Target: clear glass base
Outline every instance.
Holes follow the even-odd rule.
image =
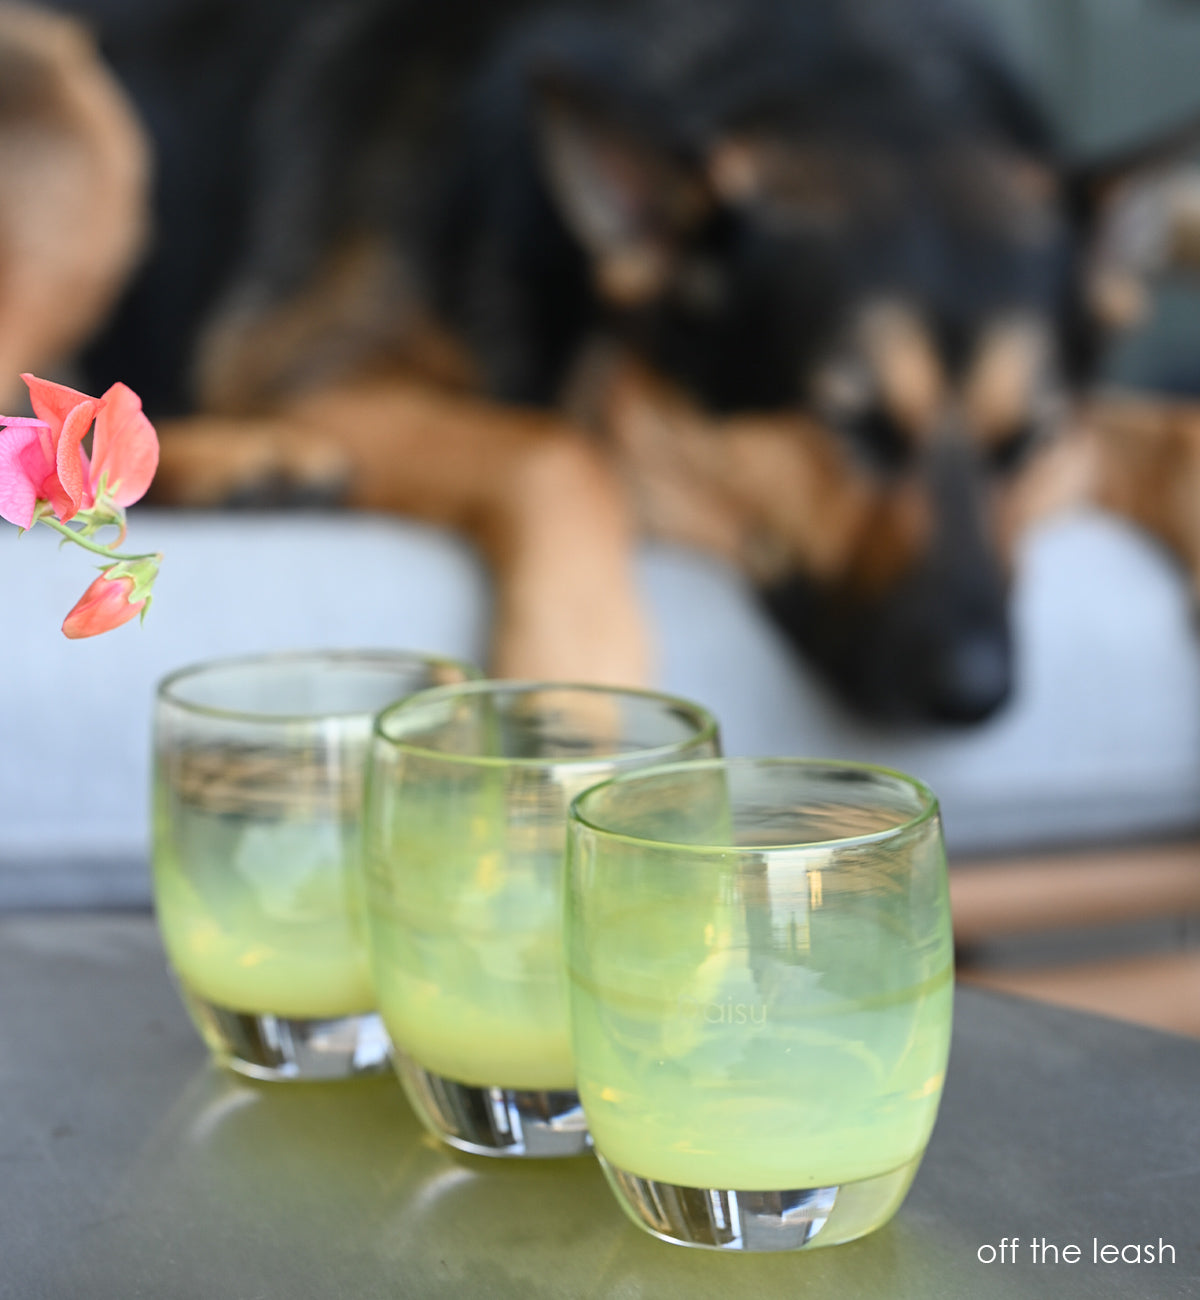
[[[299,1019],[229,1010],[204,1000],[185,987],[180,987],[182,998],[204,1041],[220,1063],[243,1075],[262,1080],[328,1081],[387,1071],[390,1057],[390,1042],[380,1016],[373,1012],[326,1019]]]
[[[427,1071],[399,1050],[393,1052],[393,1063],[414,1111],[427,1129],[444,1142],[462,1151],[485,1156],[547,1157],[575,1156],[591,1152],[591,1139],[576,1091],[532,1091],[470,1085],[453,1081]]]
[[[887,1222],[902,1202],[922,1157],[918,1156],[899,1169],[877,1177],[837,1186],[777,1191],[741,1191],[680,1186],[648,1179],[622,1171],[600,1156],[600,1164],[624,1212],[639,1226],[663,1240],[683,1245],[747,1252],[792,1250],[845,1243],[867,1234]]]

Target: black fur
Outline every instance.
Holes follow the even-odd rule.
[[[1077,385],[1095,358],[1098,336],[1082,304],[1079,214],[1051,198],[1036,233],[1006,225],[938,170],[956,149],[985,149],[1061,172],[1050,131],[986,25],[961,6],[937,0],[628,0],[573,6],[512,0],[395,0],[292,7],[297,29],[275,47],[286,5],[205,7],[224,44],[241,58],[219,106],[201,104],[187,124],[206,144],[181,162],[162,118],[164,244],[114,328],[91,356],[95,384],[122,376],[162,410],[186,408],[185,363],[207,314],[222,301],[265,306],[283,301],[312,277],[328,247],[352,232],[383,231],[404,256],[419,295],[470,349],[490,394],[503,401],[557,403],[581,350],[598,332],[618,335],[717,412],[814,407],[816,378],[858,304],[883,295],[910,301],[931,324],[950,372],[963,362],[983,325],[1006,313],[1027,313],[1054,324],[1064,384]],[[881,597],[861,599],[794,574],[763,595],[774,617],[855,702],[877,713],[967,720],[989,713],[1008,693],[1011,671],[1003,564],[981,531],[975,507],[981,472],[1002,477],[1020,464],[1032,432],[1018,429],[987,466],[966,462],[964,452],[925,467],[940,517],[927,557]],[[674,176],[706,186],[704,163],[725,136],[762,133],[871,164],[849,178],[836,221],[713,200],[695,221],[653,233],[670,243],[674,272],[660,292],[620,307],[595,291],[592,258],[557,200],[544,157],[543,122],[556,97],[618,141],[630,141]],[[839,430],[881,478],[913,472],[906,444],[881,411],[865,410]]]

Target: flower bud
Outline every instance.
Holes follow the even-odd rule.
[[[157,575],[159,557],[155,556],[111,565],[94,580],[64,620],[61,631],[70,639],[81,639],[115,629],[144,611],[150,600],[150,590]]]
[[[114,629],[135,617],[145,605],[145,600],[131,604],[130,597],[134,587],[133,579],[127,576],[112,578],[102,574],[91,584],[63,622],[62,631],[67,638],[77,639],[89,637]]]

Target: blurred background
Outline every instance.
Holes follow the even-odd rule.
[[[1196,71],[1200,50],[1200,4],[1193,0],[971,0],[991,16],[1039,91],[1067,151],[1081,161],[1124,150],[1197,115],[1200,102]],[[1194,283],[1178,278],[1159,285],[1154,312],[1146,327],[1118,343],[1106,365],[1113,382],[1185,393],[1200,392],[1200,363],[1197,359],[1197,342],[1200,338],[1200,293]]]
[[[1200,669],[1189,582],[1152,544],[1110,521],[1090,516],[1047,528],[1035,541],[1014,602],[1023,669],[1017,698],[1003,715],[968,733],[908,736],[880,732],[843,713],[801,670],[730,571],[677,547],[646,547],[639,572],[660,645],[661,684],[704,701],[721,716],[728,751],[864,757],[916,771],[941,794],[954,861],[963,957],[992,982],[1200,1034]],[[48,536],[0,534],[0,729],[0,907],[148,907],[145,806],[150,701],[155,679],[170,668],[212,655],[320,644],[395,644],[481,659],[486,638],[488,585],[471,550],[454,536],[378,518],[185,516],[134,509],[132,539],[167,553],[156,607],[143,631],[131,627],[94,643],[64,644],[57,627],[79,590],[79,565]],[[155,144],[154,187],[184,209],[192,186],[217,187],[224,203],[203,205],[233,240],[239,199],[238,154],[258,65],[321,0],[76,0],[52,6],[88,21]],[[1123,151],[1200,116],[1200,0],[963,0],[987,11],[1040,92],[1069,157],[1081,163]],[[1109,382],[1200,400],[1200,288],[1180,277],[1157,284],[1148,322],[1119,343],[1104,365]],[[144,321],[193,315],[219,288],[204,254],[213,234],[183,225],[155,231],[144,274],[120,310]],[[164,327],[156,364],[164,389],[142,395],[168,409],[186,364],[178,335]],[[99,345],[119,371],[120,330]],[[241,580],[251,553],[259,576],[253,591]],[[240,65],[232,76],[228,59],[235,29]],[[158,65],[146,50],[172,51]]]
[[[1200,113],[1200,0],[962,0],[987,15],[1040,96],[1068,157],[1081,163],[1133,148]],[[232,163],[247,123],[247,97],[258,87],[253,73],[307,15],[325,6],[318,0],[57,0],[48,6],[83,18],[91,25],[160,147],[156,185],[172,189],[172,208],[185,206],[189,187],[223,177],[235,187],[237,172]],[[1159,286],[1151,322],[1121,342],[1107,361],[1113,381],[1184,393],[1200,393],[1200,376],[1194,341],[1200,334],[1200,290],[1176,279]],[[209,245],[194,232],[160,231],[150,267],[170,265],[169,289],[152,275],[141,310],[158,318],[173,308],[180,312],[209,299],[218,286],[198,250]],[[178,117],[182,101],[194,105],[213,127],[199,132]],[[146,50],[170,52],[156,76]],[[238,195],[232,187],[225,201],[231,232]],[[185,358],[163,352],[163,369],[183,368]],[[187,76],[186,96],[179,95],[179,76]],[[230,61],[235,31],[238,60]],[[186,156],[171,147],[186,142]]]

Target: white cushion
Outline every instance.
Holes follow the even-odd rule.
[[[134,510],[129,546],[167,554],[147,623],[79,643],[63,639],[58,625],[92,576],[85,556],[43,530],[0,529],[0,583],[5,617],[0,666],[0,906],[57,903],[82,905],[145,903],[149,895],[146,861],[149,734],[154,684],[169,669],[212,656],[289,648],[405,646],[477,660],[485,653],[489,599],[486,577],[471,549],[447,533],[396,520],[360,515],[193,515]],[[640,573],[660,647],[660,685],[708,704],[721,720],[727,753],[852,756],[912,771],[929,781],[941,796],[951,848],[972,852],[1173,833],[1200,825],[1200,659],[1185,580],[1149,542],[1113,520],[1085,515],[1059,521],[1031,540],[1014,599],[1021,673],[1016,700],[986,725],[936,734],[895,734],[872,729],[850,716],[800,666],[736,575],[703,556],[659,545],[645,548]]]

